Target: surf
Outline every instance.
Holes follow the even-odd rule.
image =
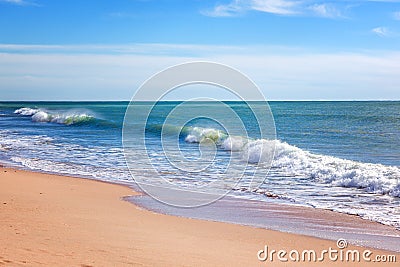
[[[80,124],[89,123],[98,119],[92,112],[85,110],[80,110],[74,109],[63,111],[30,108],[24,107],[14,111],[14,114],[18,114],[24,116],[30,116],[32,121],[33,122],[50,123],[54,123],[68,125]]]
[[[181,131],[185,134],[184,139],[186,143],[199,143],[212,141],[222,150],[230,151],[233,153],[239,153],[245,163],[255,164],[261,167],[271,168],[275,174],[281,175],[285,177],[303,177],[308,179],[313,182],[332,185],[337,187],[354,188],[363,190],[369,193],[387,195],[395,197],[400,197],[400,168],[396,166],[359,162],[310,152],[289,144],[280,140],[252,139],[252,138],[240,136],[231,136],[220,130],[211,128],[193,127],[186,127]],[[264,165],[273,155],[273,160],[271,165]]]

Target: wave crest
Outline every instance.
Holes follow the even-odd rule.
[[[211,141],[217,144],[220,144],[223,140],[227,138],[227,134],[220,130],[219,130],[212,128],[192,127],[188,130],[188,134],[185,138],[185,141],[189,143],[198,143],[207,142]]]
[[[14,111],[14,114],[20,114],[26,116],[31,116],[37,113],[38,111],[39,113],[39,109],[25,108],[26,107],[22,108],[21,108]]]
[[[50,111],[42,109],[21,108],[14,111],[14,113],[26,116],[31,116],[32,122],[41,122],[43,123],[48,122],[68,125],[84,123],[89,122],[95,119],[95,117],[87,112],[82,111],[72,110],[61,112]]]

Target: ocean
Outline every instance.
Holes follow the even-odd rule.
[[[253,126],[254,120],[246,109],[246,104],[242,102],[226,102],[224,103],[238,113],[246,128],[250,129],[248,136],[237,136],[234,131],[229,134],[217,123],[201,118],[191,121],[183,128],[179,125],[165,124],[165,115],[171,112],[180,102],[160,102],[146,123],[146,151],[133,151],[129,170],[125,159],[122,136],[125,112],[129,102],[0,102],[0,160],[3,165],[37,171],[88,178],[136,186],[132,176],[144,183],[152,183],[152,178],[146,170],[143,158],[149,157],[155,170],[167,182],[189,189],[200,188],[209,193],[224,191],[228,185],[220,182],[209,185],[225,173],[226,165],[232,165],[231,177],[242,173],[244,178],[235,183],[227,195],[239,202],[247,200],[260,203],[278,203],[326,209],[358,216],[400,229],[400,101],[305,101],[274,101],[269,103],[275,121],[276,135],[275,140],[259,140],[259,133]],[[162,150],[175,142],[184,157],[190,159],[192,171],[181,170],[166,160]],[[199,148],[209,141],[213,143],[214,163],[197,171]],[[212,113],[219,113],[212,102],[198,102],[190,104],[193,110],[206,110]],[[264,154],[259,155],[261,146],[269,154],[268,146],[274,146],[273,161],[263,165]],[[247,176],[255,177],[261,184],[256,188],[249,187]],[[232,119],[232,130],[236,127]],[[160,134],[163,127],[166,134]]]

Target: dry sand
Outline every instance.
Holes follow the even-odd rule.
[[[190,219],[158,214],[142,209],[122,200],[122,197],[135,194],[130,188],[91,180],[28,172],[19,170],[0,168],[0,266],[186,266],[366,266],[399,266],[400,255],[397,253],[374,250],[371,258],[378,254],[396,254],[398,263],[356,263],[332,262],[327,259],[323,262],[315,263],[281,263],[277,260],[261,262],[257,259],[257,252],[267,244],[272,249],[300,250],[311,249],[318,251],[331,247],[336,249],[336,242],[298,235],[224,223]]]

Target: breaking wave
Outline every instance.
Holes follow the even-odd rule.
[[[220,149],[240,153],[245,161],[249,163],[261,163],[260,166],[273,156],[271,167],[274,172],[286,177],[304,177],[318,183],[329,184],[333,186],[362,189],[368,192],[373,193],[388,195],[395,197],[400,197],[400,168],[396,166],[389,166],[378,164],[366,163],[343,159],[331,156],[316,154],[278,140],[253,139],[239,136],[230,136],[222,131],[212,128],[190,127],[183,130],[186,132],[185,141],[189,143],[199,143],[211,140],[215,142]]]
[[[19,114],[25,116],[31,116],[32,122],[48,122],[68,125],[86,123],[93,121],[97,118],[94,115],[87,111],[76,110],[58,111],[51,111],[43,109],[36,109],[23,107],[14,111],[15,114]]]
[[[183,131],[188,133],[186,137],[185,136],[185,141],[191,143],[198,143],[212,141],[218,144],[227,138],[227,134],[220,130],[215,129],[211,128],[191,127],[186,127]]]

